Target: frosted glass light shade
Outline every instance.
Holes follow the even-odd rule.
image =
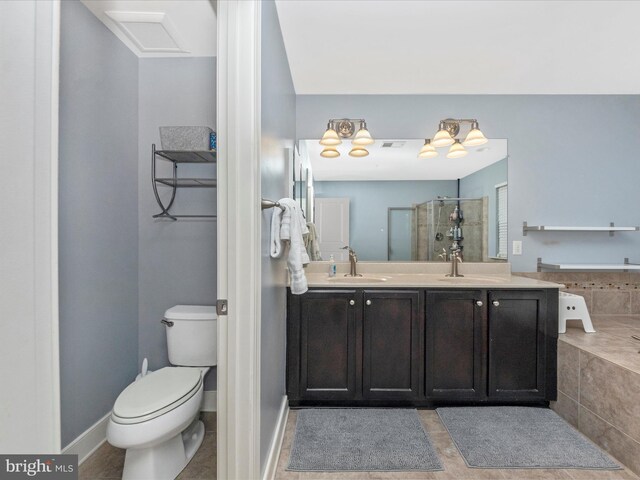
[[[363,127],[357,132],[352,142],[353,145],[360,146],[366,146],[374,143],[374,139],[371,136],[367,129]]]
[[[433,158],[439,155],[438,154],[438,153],[431,143],[431,140],[426,140],[418,155],[418,158]]]
[[[340,156],[340,155],[339,151],[334,147],[336,146],[330,146],[325,148],[321,151],[320,155],[325,158],[336,158]]]
[[[440,128],[434,137],[431,143],[434,147],[444,147],[452,145],[454,142],[454,140],[446,129]]]
[[[349,153],[350,156],[355,157],[364,157],[368,155],[370,153],[366,149],[360,146],[354,146]]]
[[[342,143],[342,142],[336,131],[328,127],[319,143],[325,146],[336,146]]]
[[[488,142],[487,138],[484,135],[478,128],[473,128],[468,134],[465,139],[462,143],[465,146],[479,146],[484,144]]]
[[[457,140],[455,142],[450,148],[446,156],[451,159],[454,158],[460,158],[466,156],[468,153],[466,149],[464,147],[460,142],[461,141]]]

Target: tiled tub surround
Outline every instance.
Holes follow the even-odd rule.
[[[633,272],[539,272],[535,273],[517,273],[517,275],[564,284],[567,292],[583,296],[597,332],[588,334],[583,331],[579,322],[567,322],[567,333],[559,335],[558,352],[558,401],[552,403],[552,408],[582,432],[636,473],[640,474],[640,353],[640,342],[631,339],[631,335],[640,335],[640,274]]]
[[[558,351],[558,402],[552,402],[552,408],[582,432],[636,473],[640,475],[640,353],[640,342],[630,339],[631,334],[640,336],[640,315],[601,315],[593,314],[592,319],[598,333],[588,334],[578,327],[567,328],[567,333],[559,336]]]
[[[564,284],[567,292],[579,295],[584,297],[588,309],[591,315],[622,315],[635,314],[640,315],[640,274],[635,272],[631,273],[618,272],[518,272],[513,274],[540,280]]]

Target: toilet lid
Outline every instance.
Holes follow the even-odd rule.
[[[150,373],[128,386],[118,397],[113,408],[113,413],[120,418],[133,418],[147,416],[172,404],[176,407],[192,397],[201,384],[201,370],[197,368],[175,367],[166,367]]]

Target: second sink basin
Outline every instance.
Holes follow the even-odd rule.
[[[353,284],[376,283],[380,283],[385,282],[390,279],[388,277],[373,275],[366,275],[353,277],[349,276],[340,275],[327,279],[331,282],[349,284]]]

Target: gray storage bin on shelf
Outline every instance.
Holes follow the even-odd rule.
[[[166,126],[159,127],[160,133],[161,146],[162,150],[186,150],[205,151],[210,150],[210,136],[213,131],[211,128],[203,126]]]

